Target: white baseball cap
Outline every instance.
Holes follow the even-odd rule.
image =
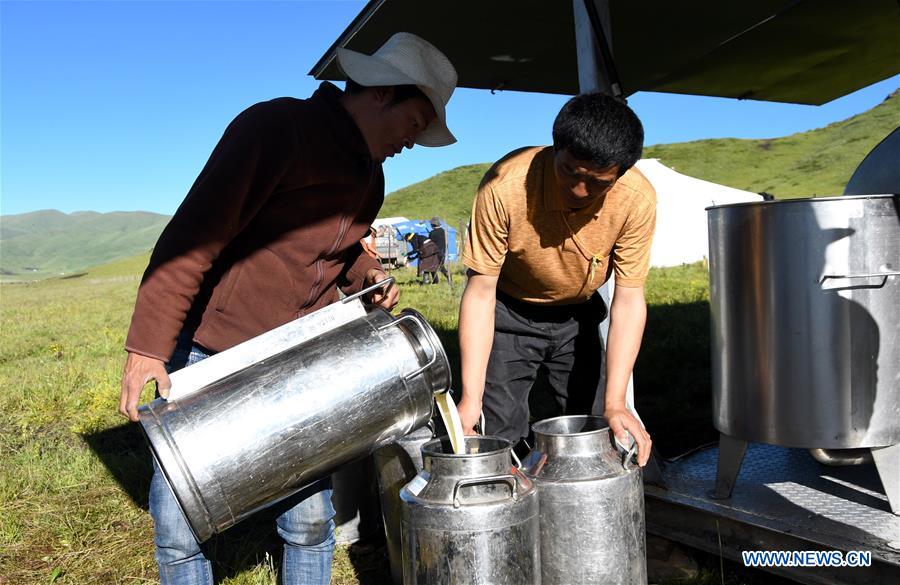
[[[456,139],[447,127],[445,108],[456,86],[458,77],[455,68],[443,53],[427,41],[411,33],[399,32],[390,37],[374,54],[368,55],[343,48],[337,48],[337,57],[340,67],[348,77],[360,85],[368,87],[377,86],[415,85],[429,98],[436,112],[436,118],[417,136],[416,143],[425,146],[444,146],[455,143]]]

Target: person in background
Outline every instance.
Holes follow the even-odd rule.
[[[159,395],[166,397],[171,386],[167,373],[194,363],[336,301],[340,290],[349,295],[386,278],[378,261],[363,252],[361,244],[385,198],[382,162],[416,145],[441,146],[456,142],[446,125],[445,109],[458,79],[452,64],[436,47],[415,35],[397,32],[371,56],[340,48],[336,59],[348,79],[344,92],[325,81],[309,99],[281,98],[257,104],[237,116],[227,129],[180,207],[160,236],[140,285],[127,339],[119,412],[137,422],[137,408],[144,385],[155,380]],[[325,478],[278,505],[277,531],[284,541],[283,582],[287,584],[328,584],[335,538],[330,480]],[[162,584],[209,584],[214,581],[206,549],[197,542],[155,462],[148,505],[155,524],[156,557]],[[372,293],[369,300],[389,310],[399,301],[396,287]]]
[[[627,432],[637,441],[639,464],[647,464],[652,440],[635,414],[627,389],[645,325],[646,311],[643,288],[648,273],[651,243],[656,221],[656,193],[648,181],[633,165],[641,156],[644,129],[636,115],[623,101],[599,93],[575,96],[564,105],[553,123],[553,146],[521,148],[505,156],[486,173],[475,198],[463,259],[469,278],[459,307],[462,395],[458,408],[464,432],[472,434],[483,411],[486,432],[518,443],[529,434],[529,392],[540,368],[544,368],[560,409],[567,414],[603,414],[618,440],[628,446]],[[614,273],[615,284],[607,344],[605,348],[598,327],[607,315],[607,306],[597,291]]]
[[[444,275],[450,285],[452,285],[452,281],[451,276],[445,264],[447,253],[447,236],[439,217],[435,216],[430,221],[432,228],[427,237],[434,242],[438,249],[438,271]],[[437,276],[436,273],[432,284],[437,284]]]
[[[431,239],[421,235],[412,233],[408,233],[404,235],[404,239],[409,242],[413,249],[408,255],[408,260],[417,260],[417,276],[423,279],[420,284],[432,284],[436,283],[437,277],[437,271],[439,267],[439,251],[437,246]]]

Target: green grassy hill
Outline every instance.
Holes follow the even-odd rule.
[[[3,216],[0,222],[0,274],[4,280],[32,279],[69,273],[148,250],[152,247],[170,217],[148,212],[114,212],[110,213],[78,212],[67,214],[54,210],[44,210],[25,214]]]
[[[886,98],[884,102],[866,112],[821,128],[780,138],[761,140],[718,139],[653,146],[645,149],[644,158],[654,158],[681,173],[737,188],[757,192],[765,191],[779,198],[790,198],[840,195],[857,166],[876,145],[900,124],[900,89]]]
[[[464,166],[440,173],[426,180],[391,193],[386,198],[379,217],[403,216],[418,219],[428,219],[436,215],[444,219],[453,227],[457,227],[468,220],[475,191],[483,176],[490,166],[490,162]]]
[[[684,174],[740,189],[756,192],[768,192],[779,198],[806,197],[841,194],[852,173],[870,150],[900,124],[900,91],[896,91],[882,103],[868,111],[825,127],[784,137],[763,140],[717,139],[645,147],[644,158],[657,158],[664,164]],[[392,193],[386,199],[380,218],[401,215],[411,218],[429,218],[435,214],[445,218],[455,227],[467,221],[476,188],[490,163],[458,167]]]

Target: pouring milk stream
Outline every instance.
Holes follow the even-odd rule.
[[[434,398],[440,414],[448,433],[450,439],[454,454],[465,454],[465,443],[463,430],[457,409],[449,391],[435,394]]]

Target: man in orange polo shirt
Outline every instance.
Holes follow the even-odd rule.
[[[566,414],[602,414],[619,440],[628,445],[626,430],[637,442],[639,464],[645,465],[650,455],[651,439],[625,398],[647,318],[643,287],[649,268],[649,257],[656,216],[656,194],[649,182],[633,165],[640,158],[644,133],[639,119],[624,102],[601,93],[574,96],[559,112],[553,127],[553,146],[523,148],[506,155],[485,174],[475,199],[463,260],[469,276],[459,311],[463,395],[458,407],[464,431],[470,435],[483,412],[486,432],[517,443],[529,433],[528,395],[540,368],[544,367],[558,404]],[[615,283],[607,343],[605,348],[598,328],[607,315],[607,306],[597,291],[614,273]]]

